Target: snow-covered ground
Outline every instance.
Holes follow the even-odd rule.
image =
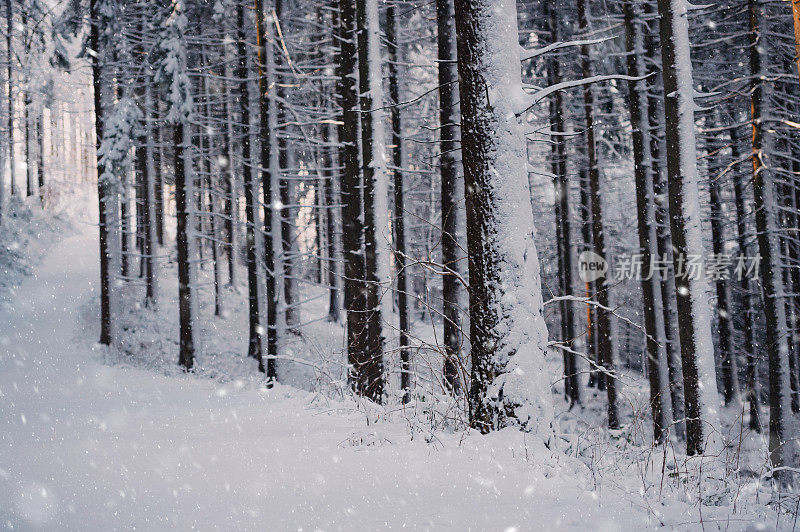
[[[245,379],[165,373],[147,365],[120,364],[122,357],[92,344],[98,333],[83,312],[97,312],[97,230],[87,223],[78,223],[76,230],[51,247],[39,265],[0,311],[0,528],[16,530],[208,529],[291,530],[527,530],[550,529],[633,530],[663,526],[693,529],[793,529],[793,515],[774,512],[774,494],[758,478],[759,441],[746,435],[738,441],[757,458],[745,468],[731,461],[746,454],[686,461],[669,446],[666,452],[650,449],[645,440],[647,419],[633,419],[624,431],[609,435],[602,429],[602,398],[586,400],[596,407],[557,416],[563,434],[558,449],[547,450],[540,441],[510,429],[486,437],[464,430],[426,430],[412,412],[397,405],[383,408],[283,385],[269,391]]]

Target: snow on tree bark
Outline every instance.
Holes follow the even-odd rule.
[[[766,324],[769,377],[769,402],[770,410],[768,447],[773,468],[790,467],[795,465],[798,444],[789,436],[795,434],[790,402],[789,350],[787,340],[784,288],[781,273],[779,231],[777,216],[778,206],[770,161],[771,149],[770,127],[765,127],[770,119],[765,110],[765,73],[763,69],[763,50],[762,8],[757,0],[749,0],[748,9],[750,20],[750,51],[752,142],[753,193],[757,239],[760,258],[760,267]],[[782,470],[774,472],[774,477],[783,484],[788,482],[790,474]]]
[[[455,0],[456,29],[458,36],[458,62],[462,125],[462,147],[465,181],[470,287],[470,337],[472,349],[471,387],[469,397],[471,425],[484,433],[511,425],[539,434],[545,441],[551,439],[553,418],[550,384],[543,367],[547,332],[542,313],[541,282],[538,258],[533,239],[533,216],[529,204],[526,145],[522,120],[515,112],[524,107],[525,95],[522,90],[516,4],[505,0]]]
[[[686,0],[659,0],[665,103],[668,181],[671,231],[674,249],[673,262],[676,274],[676,290],[686,411],[687,453],[691,455],[707,453],[714,454],[721,449],[719,410],[712,339],[708,284],[704,276],[690,276],[682,272],[686,261],[692,256],[704,257],[700,212],[694,122],[694,107],[687,7]]]
[[[175,179],[175,197],[177,226],[176,235],[179,293],[179,316],[180,334],[179,363],[186,371],[193,368],[197,342],[195,336],[196,297],[195,292],[197,286],[195,249],[196,241],[193,229],[196,225],[192,203],[195,196],[190,152],[191,147],[190,132],[193,109],[191,86],[187,71],[186,29],[187,21],[180,4],[173,3],[171,17],[166,20],[165,38],[160,45],[164,55],[158,77],[167,85],[167,100],[169,104],[166,120],[173,125],[173,136]]]
[[[365,278],[367,285],[367,332],[366,371],[372,398],[379,401],[383,393],[383,340],[382,321],[386,320],[391,325],[391,298],[383,293],[383,287],[388,285],[390,280],[390,258],[389,245],[391,237],[389,226],[388,197],[388,170],[386,164],[384,120],[383,107],[384,97],[381,72],[380,31],[377,0],[356,0],[357,20],[357,35],[360,105],[362,115],[361,128],[364,234]]]
[[[668,373],[667,354],[664,347],[665,341],[664,317],[660,307],[656,302],[662,299],[660,273],[654,270],[652,262],[657,253],[657,226],[653,222],[655,218],[655,204],[648,116],[647,112],[647,89],[645,80],[628,81],[634,158],[634,168],[638,222],[639,252],[642,256],[642,267],[643,273],[641,283],[645,330],[651,405],[654,429],[654,441],[664,442],[673,419]],[[630,0],[626,0],[623,6],[628,75],[635,79],[643,75],[643,44],[640,13]]]

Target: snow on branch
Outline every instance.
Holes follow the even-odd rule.
[[[581,79],[561,82],[539,90],[533,94],[531,99],[526,103],[526,107],[515,113],[517,117],[527,112],[548,96],[558,91],[564,90],[593,83],[611,80],[632,81],[641,81],[653,74],[649,74],[645,76],[609,75],[599,75]]]
[[[523,49],[520,59],[523,61],[535,58],[554,50],[572,46],[579,46],[596,44],[604,42],[611,39],[610,37],[605,37],[603,38],[570,41],[562,42],[555,42],[541,48],[531,49]]]

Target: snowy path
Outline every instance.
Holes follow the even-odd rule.
[[[581,526],[593,529],[645,524],[643,510],[612,496],[599,508],[596,495],[579,487],[578,476],[531,464],[551,458],[535,450],[530,463],[521,458],[527,451],[520,433],[507,432],[491,438],[448,436],[431,446],[419,436],[411,442],[406,424],[396,422],[367,427],[362,413],[325,412],[321,405],[308,406],[310,395],[284,387],[269,393],[220,387],[218,383],[185,377],[165,377],[134,369],[104,366],[76,335],[94,338],[96,331],[80,331],[79,308],[93,298],[97,276],[96,230],[88,226],[81,234],[67,238],[52,249],[34,276],[21,287],[10,310],[0,310],[0,361],[0,529],[181,529],[338,530],[412,529],[493,530]],[[362,436],[376,445],[355,444]]]

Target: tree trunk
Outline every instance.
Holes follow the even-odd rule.
[[[16,195],[16,169],[15,150],[14,131],[15,127],[14,116],[13,68],[14,62],[13,39],[13,2],[10,0],[6,0],[6,43],[7,47],[6,51],[7,71],[7,125],[8,143],[10,170],[10,192],[11,196]],[[99,88],[100,80],[98,71],[96,79],[93,78],[95,92],[99,95]],[[97,0],[91,0],[90,11],[95,8],[95,4]],[[97,143],[101,142],[101,137],[98,135]],[[92,60],[93,68],[96,61]]]
[[[272,24],[257,19],[257,32],[259,36],[259,56],[264,60],[259,62],[259,68],[265,69],[259,77],[261,150],[261,172],[262,200],[265,206],[264,233],[264,257],[266,278],[267,332],[267,348],[268,360],[266,370],[269,384],[277,379],[276,359],[278,352],[279,311],[278,274],[276,262],[281,245],[278,235],[280,224],[280,211],[275,208],[275,196],[279,191],[279,174],[277,142],[279,110],[277,100],[277,62],[275,57],[274,26],[280,19],[282,2],[276,2]],[[259,0],[258,16],[263,16],[263,11]]]
[[[620,423],[617,402],[615,367],[617,356],[616,328],[612,322],[611,310],[613,306],[613,300],[610,281],[606,276],[603,280],[594,282],[594,288],[599,305],[597,309],[598,357],[605,371],[604,377],[608,403],[607,409],[609,429],[619,429]],[[600,185],[600,173],[596,145],[593,112],[594,103],[591,85],[586,85],[583,92],[587,148],[589,164],[589,180],[592,226],[592,237],[595,253],[606,260],[606,253]],[[586,58],[582,63],[582,73],[585,78],[592,77],[591,64]]]
[[[721,443],[719,435],[714,433],[719,424],[719,411],[709,308],[707,300],[708,285],[704,276],[692,280],[683,271],[686,262],[693,256],[704,257],[701,228],[694,123],[694,105],[686,4],[684,0],[657,0],[661,19],[661,38],[665,101],[667,160],[671,234],[674,248],[673,261],[675,270],[678,314],[687,424],[687,455],[718,452]]]
[[[437,25],[440,143],[441,211],[442,225],[442,263],[446,269],[458,273],[463,269],[459,261],[461,257],[457,239],[457,230],[461,209],[457,195],[460,172],[460,162],[456,157],[459,152],[460,133],[458,125],[459,105],[456,39],[453,0],[437,0]],[[445,274],[442,279],[443,313],[443,339],[445,354],[444,377],[447,387],[455,392],[460,389],[459,375],[462,347],[460,309],[460,284],[455,274]]]
[[[387,8],[387,39],[389,51],[389,96],[391,105],[392,152],[394,191],[394,226],[395,266],[397,274],[397,301],[399,321],[400,369],[400,386],[403,404],[409,402],[412,383],[412,372],[409,345],[409,323],[407,294],[406,247],[405,227],[404,168],[403,122],[400,107],[400,84],[398,68],[404,57],[402,46],[399,41],[399,21],[397,17],[397,7],[393,4]],[[443,3],[449,4],[449,21],[445,21],[448,28],[452,28],[452,0],[440,0],[437,4],[437,14],[439,5]],[[445,345],[447,346],[447,294],[444,290],[445,308]],[[450,70],[452,65],[443,65],[440,61],[439,65],[440,85],[443,68]],[[450,35],[448,42],[452,44],[451,60],[455,60],[454,40]],[[452,382],[448,377],[448,357],[445,361],[445,381]],[[450,83],[452,87],[457,81],[457,73],[451,72],[454,76]],[[441,172],[445,173],[443,157]],[[443,282],[447,282],[448,276],[444,275]],[[442,28],[439,28],[440,42]],[[445,113],[443,104],[441,113]],[[445,152],[444,143],[441,150]],[[441,51],[439,57],[441,62],[442,56]],[[440,102],[442,97],[440,87]],[[454,62],[451,70],[455,69]],[[459,381],[453,379],[454,384]],[[442,185],[444,190],[444,178]]]
[[[386,167],[383,116],[382,110],[384,99],[381,72],[379,15],[377,0],[356,0],[358,36],[357,34],[360,105],[363,118],[361,123],[364,231],[365,276],[367,292],[367,335],[366,364],[363,368],[368,384],[368,397],[380,403],[383,393],[383,343],[382,320],[387,320],[391,325],[391,297],[383,297],[382,288],[390,280],[389,259],[388,171]]]
[[[767,347],[769,362],[769,393],[770,409],[769,432],[769,449],[772,467],[792,466],[794,443],[789,442],[791,423],[789,361],[784,300],[784,289],[781,277],[775,191],[771,170],[769,166],[770,150],[769,128],[764,126],[768,118],[764,112],[765,89],[763,81],[761,38],[761,22],[763,14],[757,0],[749,0],[750,29],[750,56],[752,133],[753,190],[757,237],[760,257],[760,266],[767,334]],[[784,472],[775,472],[774,477],[783,483],[788,481],[789,475]]]
[[[177,225],[176,235],[179,293],[179,312],[180,334],[179,362],[187,371],[192,369],[194,362],[195,348],[193,314],[194,279],[192,262],[195,258],[190,251],[193,241],[189,231],[194,225],[189,209],[193,188],[191,179],[187,179],[185,150],[188,143],[188,138],[183,121],[179,120],[175,125],[173,141],[174,146],[175,190],[176,213]]]
[[[671,397],[669,392],[667,354],[664,347],[664,316],[660,305],[662,297],[661,292],[660,273],[653,268],[653,260],[657,255],[657,227],[655,221],[655,203],[648,116],[647,112],[647,86],[644,80],[628,81],[633,144],[635,181],[638,221],[639,252],[642,256],[642,278],[641,282],[645,330],[651,405],[654,430],[654,440],[660,443],[666,441],[669,428],[673,420]],[[626,0],[623,6],[625,26],[625,39],[628,75],[638,79],[644,74],[642,53],[643,44],[640,15],[638,10],[630,0]]]
[[[111,281],[111,249],[109,245],[109,233],[113,227],[108,223],[114,218],[108,217],[108,212],[114,203],[107,179],[104,178],[105,169],[99,156],[97,162],[98,185],[99,221],[100,294],[101,318],[100,344],[110,345],[113,337],[110,297]],[[102,79],[101,60],[100,33],[97,4],[101,0],[90,0],[89,5],[90,35],[90,46],[95,52],[91,57],[96,139],[96,151],[100,149],[103,137]],[[9,133],[11,145],[11,163],[12,195],[14,178],[13,135],[11,79],[11,63],[10,59],[11,41],[11,2],[7,2],[8,37],[7,42],[9,53]]]
[[[353,390],[360,395],[372,397],[373,393],[364,367],[367,363],[367,292],[364,279],[364,256],[362,242],[364,233],[358,141],[360,119],[358,107],[358,96],[356,84],[357,74],[356,58],[357,54],[356,39],[355,3],[351,0],[339,0],[339,15],[338,36],[339,46],[337,62],[338,93],[342,114],[338,134],[340,145],[340,165],[344,167],[341,182],[341,193],[343,205],[343,229],[342,233],[344,262],[344,304],[347,316],[348,379]]]
[[[484,433],[510,425],[518,425],[548,441],[552,435],[552,406],[549,380],[543,369],[547,332],[543,317],[538,256],[533,240],[533,216],[528,200],[526,144],[522,119],[505,96],[522,92],[516,4],[497,0],[456,0],[455,5],[456,30],[458,35],[458,63],[462,126],[462,148],[465,179],[470,298],[470,337],[472,349],[471,386],[469,400],[471,425]]]
[[[760,417],[760,387],[755,350],[755,321],[753,305],[753,297],[750,279],[747,275],[742,275],[739,280],[742,297],[742,315],[744,320],[743,333],[743,346],[747,363],[746,373],[747,389],[747,395],[750,416],[749,423],[749,428],[759,433],[763,432]],[[748,202],[745,196],[745,189],[746,185],[740,172],[734,174],[734,189],[737,225],[737,240],[740,257],[750,257],[748,242],[750,238],[747,227],[745,206]],[[739,138],[736,127],[730,127],[731,154],[734,161],[740,160]]]
[[[661,274],[661,304],[663,316],[669,385],[673,418],[674,433],[680,439],[685,439],[685,412],[683,388],[683,375],[681,367],[674,272],[672,265],[672,243],[669,224],[669,211],[666,173],[665,164],[666,144],[664,136],[665,122],[663,103],[663,83],[660,52],[657,47],[659,27],[655,4],[647,2],[644,9],[644,14],[649,20],[650,31],[645,33],[645,50],[647,61],[651,66],[648,87],[648,119],[650,126],[650,144],[655,203],[655,219],[657,230],[657,253],[660,260],[669,265]]]
[[[258,186],[255,180],[251,154],[250,133],[250,101],[248,83],[248,60],[245,28],[244,7],[240,4],[237,8],[237,44],[239,65],[237,75],[239,82],[239,98],[241,118],[241,143],[243,166],[243,185],[245,198],[246,234],[246,258],[248,278],[248,303],[249,327],[248,356],[258,360],[260,371],[265,371],[262,346],[262,328],[260,323],[257,263],[257,242],[256,227],[260,227],[256,202]]]
[[[337,225],[336,221],[337,217],[339,200],[334,181],[339,173],[333,171],[335,160],[331,143],[336,137],[336,133],[332,124],[328,123],[323,125],[323,142],[325,146],[325,168],[323,172],[324,180],[323,188],[326,211],[327,255],[327,282],[329,286],[328,317],[329,322],[337,323],[340,321],[339,282],[339,276],[337,272],[337,265],[339,258],[336,229]]]
[[[720,352],[721,380],[723,387],[724,405],[740,403],[737,362],[733,346],[733,334],[730,304],[730,293],[727,280],[727,272],[714,273],[717,302],[719,348]],[[722,200],[719,176],[723,167],[718,161],[724,146],[712,133],[707,142],[707,149],[709,176],[710,212],[712,231],[712,244],[714,256],[718,258],[726,257],[725,246],[724,221],[722,210]],[[719,125],[718,110],[710,123],[711,128]]]

